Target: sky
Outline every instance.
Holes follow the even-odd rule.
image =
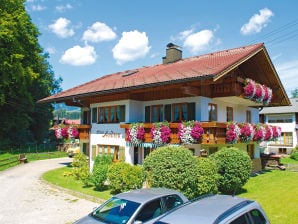
[[[166,44],[173,43],[180,46],[185,58],[227,49],[235,48],[257,43],[264,43],[275,68],[284,87],[290,98],[293,90],[298,89],[298,1],[286,0],[188,0],[181,1],[165,0],[152,0],[148,1],[136,0],[28,0],[25,4],[28,13],[40,32],[39,43],[44,50],[49,54],[49,61],[56,78],[62,77],[61,88],[66,90],[109,74],[152,65],[161,64],[166,52]]]

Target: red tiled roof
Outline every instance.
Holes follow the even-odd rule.
[[[59,93],[40,100],[40,102],[50,102],[55,99],[72,97],[73,96],[93,94],[108,91],[113,91],[122,90],[128,88],[136,88],[148,85],[156,85],[167,82],[182,81],[186,79],[199,79],[205,77],[215,77],[234,65],[249,57],[264,47],[263,43],[262,43],[216,52],[180,60],[176,62],[168,64],[162,64],[135,69],[116,73],[104,76],[94,80]]]

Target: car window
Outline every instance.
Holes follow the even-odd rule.
[[[266,224],[266,220],[262,213],[259,210],[255,209],[253,210],[252,210],[249,212],[252,218],[254,224]]]
[[[121,199],[114,197],[98,208],[92,213],[93,217],[97,219],[105,222],[110,223],[122,224],[127,222],[140,205],[141,204],[132,201]]]
[[[170,195],[165,197],[164,198],[165,210],[167,211],[172,209],[182,204],[183,204],[183,200],[177,195]]]
[[[246,214],[244,214],[242,215],[234,220],[235,221],[230,222],[230,224],[249,224],[250,223],[248,218]]]
[[[162,213],[161,207],[161,203],[160,199],[157,199],[147,203],[141,210],[138,214],[136,218],[137,221],[141,221],[144,222],[154,218],[158,216]]]

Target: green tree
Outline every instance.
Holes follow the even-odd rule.
[[[19,143],[31,141],[42,141],[46,135],[49,127],[49,122],[52,117],[52,111],[53,109],[51,105],[42,105],[36,104],[37,100],[59,91],[60,87],[61,79],[55,79],[54,74],[47,60],[49,56],[43,50],[38,42],[39,33],[35,25],[31,22],[31,18],[27,13],[24,6],[25,0],[0,0],[0,101],[0,142],[9,142]]]

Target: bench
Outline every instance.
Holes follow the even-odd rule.
[[[24,154],[20,154],[19,157],[19,162],[22,163],[27,163],[27,159],[25,154],[23,153]]]

